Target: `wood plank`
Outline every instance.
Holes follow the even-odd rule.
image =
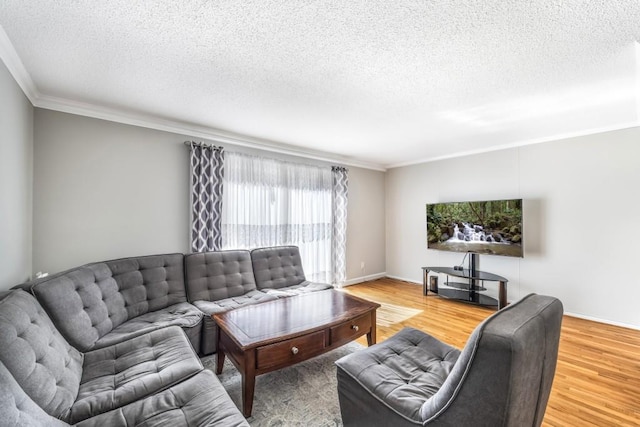
[[[564,316],[561,334],[557,369],[543,425],[547,427],[588,426],[640,426],[640,331],[572,317]],[[407,326],[422,330],[451,345],[462,348],[474,328],[483,320],[496,311],[485,308],[444,299],[432,294],[422,296],[422,286],[392,279],[385,278],[344,288],[345,292],[383,304],[392,305],[396,313],[407,313],[413,316],[395,316],[402,321],[377,326],[377,335],[379,343]],[[366,341],[362,338],[357,341],[366,346]],[[387,319],[394,319],[392,314]]]

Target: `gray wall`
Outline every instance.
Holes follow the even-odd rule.
[[[129,256],[173,252],[185,252],[189,249],[188,201],[188,152],[183,144],[184,136],[101,120],[36,108],[34,136],[34,270],[55,272],[89,262]]]
[[[32,266],[32,196],[33,174],[33,107],[2,62],[0,62],[0,259],[0,290],[9,288],[26,280],[30,277]]]
[[[89,262],[121,257],[156,253],[189,251],[189,190],[188,151],[182,142],[190,137],[36,108],[35,116],[34,251],[34,269],[55,272]],[[349,228],[347,246],[348,279],[361,277],[360,262],[365,261],[367,275],[384,273],[384,173],[350,167],[350,195],[348,207]],[[264,152],[264,156],[292,158]],[[238,149],[242,151],[258,152],[254,150]]]
[[[349,187],[347,229],[347,283],[354,283],[377,276],[384,276],[386,262],[385,257],[385,173],[365,169],[349,168]]]
[[[455,265],[462,261],[463,254],[427,250],[425,203],[454,201],[523,198],[525,255],[523,259],[481,255],[480,268],[509,278],[508,290],[509,300],[516,300],[531,292],[556,296],[561,299],[567,312],[588,318],[640,328],[640,284],[634,270],[638,255],[636,227],[640,220],[640,198],[636,195],[640,180],[640,128],[629,129],[399,168],[388,170],[386,180],[386,198],[387,272],[390,276],[421,283],[422,266]]]

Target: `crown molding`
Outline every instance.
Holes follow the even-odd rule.
[[[126,111],[62,98],[43,95],[38,95],[34,104],[38,108],[47,109],[94,118],[188,136],[210,140],[216,143],[233,145],[321,161],[381,171],[387,170],[381,165],[333,155],[329,153],[312,150],[307,150],[267,140],[234,133],[209,127],[165,119],[151,115]]]
[[[0,58],[3,62],[24,93],[33,105],[38,100],[38,91],[31,77],[24,66],[8,36],[0,24]]]
[[[557,141],[578,137],[593,135],[608,132],[633,128],[640,127],[640,119],[632,122],[629,122],[607,127],[596,128],[573,132],[568,132],[554,135],[548,137],[532,139],[514,142],[476,150],[471,150],[459,152],[448,155],[425,158],[413,161],[394,164],[385,165],[386,170],[390,169],[450,159],[508,149],[548,142]]]

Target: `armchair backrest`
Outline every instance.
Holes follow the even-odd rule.
[[[469,339],[450,374],[438,392],[423,404],[421,412],[423,422],[447,425],[472,425],[474,420],[482,420],[482,425],[503,426],[538,426],[542,423],[552,384],[556,366],[563,309],[561,302],[556,298],[532,294],[494,314],[478,326]]]

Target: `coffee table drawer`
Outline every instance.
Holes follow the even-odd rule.
[[[371,327],[371,314],[366,314],[339,325],[335,326],[330,329],[330,335],[331,345],[343,341],[349,341],[369,331]]]
[[[321,352],[325,347],[325,332],[321,331],[284,341],[256,348],[256,364],[257,369],[264,369],[279,366],[286,366],[306,359]]]

